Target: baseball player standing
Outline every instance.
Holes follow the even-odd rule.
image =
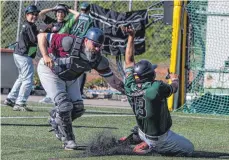
[[[25,12],[25,21],[23,24],[22,29],[20,33],[19,40],[17,44],[13,55],[15,63],[18,69],[19,73],[19,75],[5,101],[4,100],[4,104],[13,107],[14,112],[15,111],[32,111],[31,109],[27,107],[26,103],[32,89],[33,82],[34,70],[32,59],[35,58],[36,54],[37,46],[37,36],[38,32],[37,27],[35,23],[38,19],[38,15],[40,11],[35,5],[30,5],[26,7]]]
[[[136,117],[138,128],[138,133],[140,138],[143,142],[133,148],[135,153],[143,154],[147,151],[152,151],[156,152],[160,154],[174,156],[184,156],[191,155],[194,150],[194,146],[189,140],[184,137],[177,134],[170,130],[170,128],[172,125],[172,120],[168,109],[167,102],[166,98],[177,91],[179,82],[178,75],[174,74],[170,74],[172,82],[170,85],[162,82],[163,81],[156,81],[155,78],[156,74],[154,70],[157,66],[152,64],[146,60],[142,60],[135,64],[134,57],[134,43],[135,31],[130,27],[124,27],[123,30],[129,34],[127,46],[125,56],[125,69],[126,73],[125,88],[126,95]]]

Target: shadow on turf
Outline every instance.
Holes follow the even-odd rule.
[[[229,159],[229,153],[225,153],[215,152],[199,151],[195,151],[191,157],[198,158],[214,158],[225,159]]]
[[[164,157],[185,157],[183,156],[169,156],[163,155],[156,153],[149,153],[145,155],[139,155],[133,152],[130,147],[124,146],[114,147],[113,150],[110,150],[105,153],[106,152],[99,153],[101,152],[93,153],[93,154],[88,151],[88,147],[86,146],[78,146],[80,147],[76,150],[84,150],[84,152],[77,155],[76,154],[76,158],[91,157],[108,156],[124,155],[129,156],[127,155],[136,156],[147,156]],[[188,157],[197,158],[204,158],[204,159],[208,158],[225,159],[229,159],[229,153],[212,152],[200,151],[195,151],[192,156],[186,156],[188,159]]]
[[[46,127],[50,127],[50,125],[48,124],[13,124],[1,123],[1,126],[27,126],[25,127],[30,126]],[[95,128],[110,129],[117,129],[119,128],[113,127],[103,127],[89,126],[73,126],[73,128]]]
[[[135,146],[132,146],[127,143],[122,143],[118,142],[118,138],[109,131],[102,131],[104,132],[96,133],[94,134],[93,138],[91,138],[86,146],[79,146],[77,150],[83,150],[85,151],[81,153],[76,155],[76,158],[87,157],[109,156],[121,155],[150,156],[155,156],[159,157],[163,156],[168,157],[183,157],[185,156],[177,156],[167,155],[163,155],[153,152],[148,153],[144,155],[139,155],[133,152],[133,147]],[[192,156],[187,156],[185,157],[199,158],[209,158],[228,159],[229,157],[229,153],[210,152],[202,151],[195,151]]]

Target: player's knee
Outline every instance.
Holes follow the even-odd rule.
[[[72,108],[73,110],[73,105],[70,99],[67,94],[68,93],[61,92],[63,93],[59,93],[54,99],[54,101],[57,107],[59,113],[70,112],[71,112]]]
[[[84,113],[85,111],[83,101],[77,101],[73,102],[72,117],[72,121],[76,119],[77,118],[81,117]]]

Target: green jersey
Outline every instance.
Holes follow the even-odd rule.
[[[93,22],[90,16],[86,14],[83,14],[81,13],[78,20],[77,21],[71,29],[70,34],[81,37],[81,38],[85,35],[89,28],[91,28],[93,26]]]
[[[159,136],[163,134],[168,131],[172,124],[172,120],[169,112],[167,104],[167,100],[166,98],[170,96],[172,93],[172,87],[168,84],[164,83],[161,81],[146,82],[141,84],[136,84],[133,73],[133,68],[129,68],[127,69],[129,74],[126,79],[125,82],[125,91],[128,98],[128,100],[131,106],[136,117],[136,120],[139,127],[145,134],[152,136]]]
[[[61,33],[59,34],[64,33],[70,33],[70,29],[72,28],[75,23],[75,16],[70,17],[65,23],[64,26],[60,29],[58,33]]]
[[[45,24],[50,24],[52,23],[54,27],[58,28],[57,29],[57,33],[61,34],[64,33],[70,33],[70,30],[75,23],[76,21],[75,22],[75,17],[74,15],[70,15],[68,19],[63,21],[64,22],[56,22],[58,21],[48,16],[47,15],[44,21]]]

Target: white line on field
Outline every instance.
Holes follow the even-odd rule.
[[[229,119],[225,118],[218,118],[204,117],[188,116],[174,115],[171,117],[187,118],[199,119],[214,120],[228,120],[229,122]],[[50,117],[44,116],[35,116],[29,117],[23,116],[25,117],[0,117],[0,119],[45,119]],[[97,115],[84,115],[81,117],[126,117],[135,116],[133,115],[120,115],[116,114],[104,115],[105,114],[99,115],[99,114]]]
[[[186,118],[200,119],[213,120],[228,120],[229,122],[229,117],[227,118],[221,118],[207,117],[202,117],[192,116],[186,115],[188,116],[182,115],[184,116],[180,115],[172,115],[172,117]]]
[[[42,116],[38,117],[34,116],[30,117],[25,116],[23,117],[0,117],[0,119],[46,119],[49,117],[45,116]]]
[[[41,117],[37,116],[35,116],[29,117],[26,116],[22,117],[0,117],[0,119],[45,119],[50,117],[44,116],[39,116]],[[111,115],[113,114],[107,115],[101,114],[103,115],[84,115],[81,117],[120,117],[135,116],[133,115],[119,115],[115,114]]]
[[[103,105],[99,104],[99,105],[88,104],[84,104],[85,107],[90,107],[101,108],[105,108],[120,109],[133,109],[129,106],[121,106],[107,105]],[[45,107],[44,105],[40,104],[38,105],[31,105],[31,108],[37,108],[52,109],[53,107],[54,106],[49,106]],[[0,104],[0,105],[0,106],[7,107],[9,106],[2,104]]]
[[[228,120],[229,122],[229,116],[228,118],[224,118],[210,117],[202,117],[198,116],[182,115],[172,115],[172,117],[185,118],[199,119],[214,120]],[[5,119],[9,118],[8,119],[12,118],[13,120],[13,118],[18,119],[34,119],[32,118],[37,119],[39,119],[48,118],[43,116],[39,117],[33,116],[35,117],[0,117],[0,119]],[[102,115],[85,115],[82,117],[98,117],[102,116],[105,117],[110,116],[115,117],[130,116],[134,116],[132,115],[120,115],[116,114],[112,115],[113,114],[109,115],[104,115],[104,114]],[[87,111],[89,112],[106,113],[115,113],[111,111],[104,111],[92,110],[86,110],[86,112],[87,114]],[[50,109],[53,107],[48,107],[34,106],[32,107],[43,108],[50,108]],[[121,107],[116,107],[122,109],[127,109],[123,107]],[[0,106],[6,106],[1,104]],[[103,106],[102,108],[104,108]]]

